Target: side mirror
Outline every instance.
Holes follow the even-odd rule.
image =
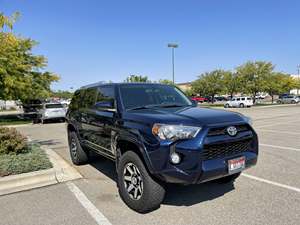
[[[94,106],[96,107],[94,108],[101,109],[113,109],[114,107],[113,102],[111,101],[99,101],[101,102],[96,102]]]
[[[191,100],[192,104],[193,107],[197,107],[198,106],[198,102],[194,100]]]

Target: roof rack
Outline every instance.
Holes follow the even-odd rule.
[[[101,81],[94,83],[80,87],[80,89],[83,89],[93,87],[100,85],[106,84],[108,83],[104,81]]]

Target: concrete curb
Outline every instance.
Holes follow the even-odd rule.
[[[68,181],[82,178],[81,174],[76,170],[72,167],[63,159],[56,153],[52,150],[44,147],[41,147],[47,154],[53,166],[53,168],[45,170],[38,171],[17,175],[13,175],[1,178],[0,179],[0,196],[22,191],[28,190],[45,186],[51,185]]]

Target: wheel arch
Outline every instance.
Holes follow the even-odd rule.
[[[119,159],[125,152],[130,151],[132,151],[136,153],[140,158],[144,164],[147,170],[151,173],[153,170],[151,163],[145,148],[143,144],[138,142],[137,140],[124,138],[118,138],[116,141],[116,167],[118,164]]]

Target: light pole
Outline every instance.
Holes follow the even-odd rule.
[[[300,85],[300,65],[297,65],[298,79],[298,85]],[[299,89],[300,87],[297,86],[297,95],[299,95]]]
[[[174,85],[175,83],[175,69],[174,54],[174,49],[177,48],[178,48],[178,44],[170,43],[168,45],[169,48],[172,48],[172,80]]]

